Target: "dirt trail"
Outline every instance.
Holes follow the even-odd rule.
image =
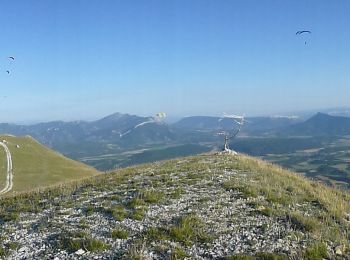
[[[4,149],[6,153],[7,159],[7,171],[6,184],[4,188],[0,191],[0,194],[3,194],[8,192],[12,189],[13,185],[13,172],[12,159],[10,151],[6,144],[4,142],[0,142],[0,144]]]

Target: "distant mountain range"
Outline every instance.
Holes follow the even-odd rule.
[[[295,136],[303,136],[301,135],[310,136],[335,136],[350,135],[350,118],[346,117],[338,116],[333,116],[326,114],[322,113],[318,113],[306,121],[305,121],[280,130],[279,133],[284,134]]]
[[[230,130],[238,126],[231,120],[233,119],[217,117],[201,116],[193,116],[184,118],[173,124],[173,126],[179,129],[186,130],[208,131],[223,130]],[[277,116],[273,116],[269,117],[248,117],[245,122],[241,132],[252,134],[260,134],[266,132],[270,130],[288,126],[295,124],[302,121],[299,117]]]
[[[117,142],[123,145],[128,146],[140,142],[144,143],[151,142],[157,142],[174,139],[174,133],[172,133],[167,125],[150,120],[151,118],[125,114],[115,113],[99,120],[90,122],[84,121],[74,121],[70,122],[56,121],[31,125],[17,125],[4,123],[0,124],[0,133],[18,135],[16,136],[30,135],[44,144],[50,147],[57,147],[67,144],[75,144],[83,142]],[[141,127],[135,127],[146,122],[148,122]]]
[[[143,155],[149,158],[173,158],[173,156],[184,156],[190,153],[184,148],[190,145],[191,155],[203,151],[221,149],[223,137],[218,134],[223,131],[232,131],[236,126],[232,119],[207,116],[194,116],[184,118],[172,124],[160,122],[151,117],[144,117],[133,115],[116,113],[95,121],[75,121],[69,122],[57,121],[27,125],[0,123],[0,134],[9,134],[20,136],[30,135],[43,144],[73,159],[78,159],[102,170],[107,170],[137,161],[141,161]],[[248,117],[239,136],[253,138],[280,136],[334,136],[350,134],[350,118],[333,116],[319,113],[305,121],[301,118],[292,116]],[[246,147],[248,138],[235,141],[236,148],[238,143],[242,151],[250,150]]]
[[[70,144],[79,144],[83,142],[93,143],[98,142],[118,144],[121,147],[127,147],[147,144],[150,143],[161,143],[181,140],[185,135],[194,131],[206,131],[210,132],[224,130],[232,130],[235,126],[232,119],[206,116],[196,116],[184,118],[173,124],[167,124],[153,120],[151,117],[143,117],[127,114],[115,113],[95,121],[73,121],[69,122],[55,121],[30,125],[20,125],[4,123],[0,123],[0,133],[20,136],[29,135],[50,147],[57,148]],[[274,129],[293,125],[301,120],[293,117],[253,117],[248,119],[242,131],[249,133],[260,133]]]

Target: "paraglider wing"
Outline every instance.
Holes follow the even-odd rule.
[[[13,60],[14,62],[15,58],[13,56],[9,56],[8,58]]]
[[[10,71],[8,70],[6,70],[7,74],[10,74]]]
[[[304,34],[302,33],[307,33],[311,34],[311,31],[305,30],[301,30],[303,31],[298,31],[297,30],[296,35]]]

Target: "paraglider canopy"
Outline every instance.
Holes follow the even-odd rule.
[[[306,34],[311,34],[311,31],[307,30],[299,30],[301,31],[297,31],[295,34],[298,36],[300,36]],[[304,42],[305,46],[307,43],[306,39]]]
[[[296,35],[300,35],[304,33],[308,33],[311,34],[311,31],[307,30],[301,30],[303,31],[298,31],[297,30]]]

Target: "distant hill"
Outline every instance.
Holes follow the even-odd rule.
[[[65,157],[64,156],[45,147],[31,137],[18,137],[2,135],[0,139],[4,141],[9,149],[12,157],[13,167],[13,188],[9,193],[26,191],[67,182],[74,180],[77,180],[99,174],[95,169],[79,162],[74,161]],[[1,152],[0,155],[0,191],[5,184],[6,172],[7,165],[6,156],[2,147],[0,147]]]
[[[349,193],[327,187],[265,162],[244,156],[234,156],[222,154],[207,154],[204,155],[142,165],[91,178],[80,183],[47,189],[37,193],[30,193],[0,199],[0,257],[6,259],[193,259],[349,259],[349,250],[350,222],[349,224],[350,198]]]
[[[322,113],[318,113],[312,117],[304,122],[293,125],[280,131],[281,134],[285,134],[299,136],[335,136],[350,135],[350,118],[346,117],[337,116],[333,116],[326,114]]]

